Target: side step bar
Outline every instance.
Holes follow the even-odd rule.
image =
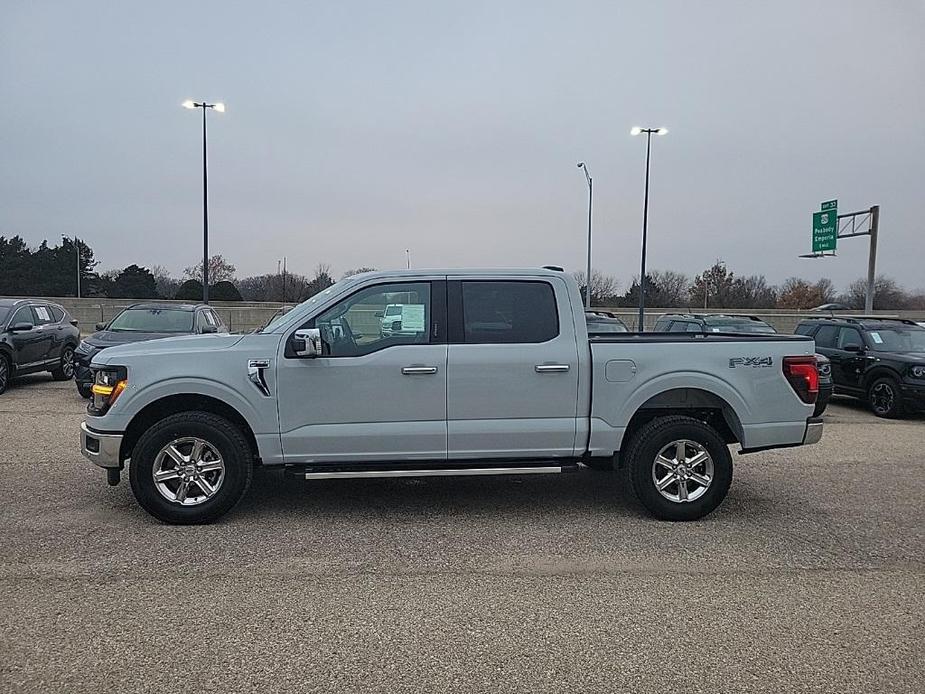
[[[539,466],[483,467],[459,468],[391,469],[373,469],[327,470],[323,468],[299,469],[286,471],[290,474],[307,479],[384,478],[423,477],[474,476],[541,474],[578,472],[578,465],[574,463]]]

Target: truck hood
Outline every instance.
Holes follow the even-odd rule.
[[[93,357],[93,363],[102,365],[118,363],[121,359],[145,355],[181,354],[198,353],[230,348],[246,336],[242,335],[220,334],[207,334],[205,335],[187,335],[136,342],[114,346],[100,352]]]
[[[101,330],[83,339],[85,342],[96,349],[103,349],[119,345],[165,338],[178,337],[177,333],[157,333],[126,331],[115,331]]]

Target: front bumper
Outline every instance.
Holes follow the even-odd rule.
[[[120,453],[123,435],[119,434],[99,432],[89,428],[85,423],[81,423],[81,453],[89,460],[102,468],[122,468],[122,462],[120,458]]]
[[[806,428],[802,444],[807,445],[818,443],[821,439],[823,431],[823,419],[820,417],[812,417],[807,420]]]

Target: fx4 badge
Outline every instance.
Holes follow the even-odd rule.
[[[729,359],[729,368],[745,367],[760,368],[773,367],[773,360],[771,356],[767,356],[765,357],[737,357]]]

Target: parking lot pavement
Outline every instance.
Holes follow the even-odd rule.
[[[921,692],[925,606],[922,552],[925,527],[925,419],[878,421],[860,406],[838,399],[830,408],[821,445],[736,457],[735,481],[725,505],[704,521],[686,524],[659,523],[644,515],[625,489],[623,474],[594,473],[508,478],[300,481],[261,469],[245,502],[215,526],[172,527],[159,524],[136,506],[126,480],[115,489],[79,454],[77,429],[85,406],[71,385],[36,376],[15,384],[0,400],[0,692],[209,691],[410,692],[414,691]]]

